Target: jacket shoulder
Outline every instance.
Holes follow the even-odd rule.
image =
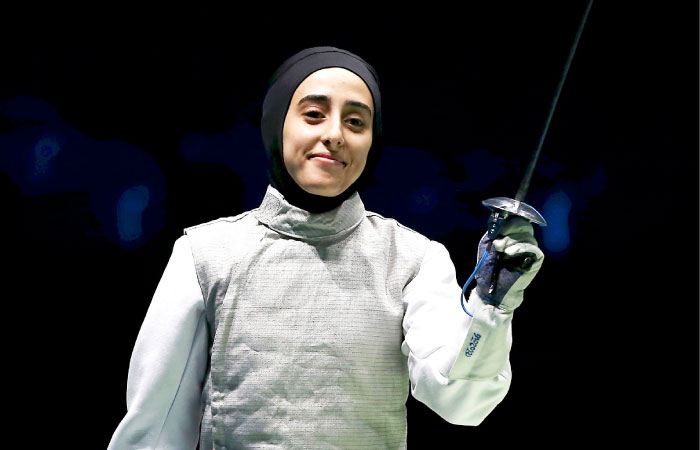
[[[224,217],[216,219],[203,223],[184,228],[184,233],[189,234],[193,232],[200,232],[213,231],[219,229],[223,229],[242,224],[246,218],[252,217],[251,213],[255,210],[250,210],[234,216]]]
[[[207,305],[214,305],[223,298],[228,286],[233,266],[239,261],[239,256],[247,241],[254,241],[248,237],[255,231],[255,220],[251,210],[235,216],[222,218],[185,228],[184,235],[189,242],[199,282]],[[208,320],[214,320],[210,316]]]
[[[403,289],[418,273],[431,240],[417,231],[404,225],[395,219],[385,217],[377,213],[368,211],[366,215],[367,221],[379,240],[383,242],[392,257],[388,259],[388,269],[390,273],[394,273],[397,280],[402,280],[396,285]]]
[[[419,232],[401,223],[395,219],[385,217],[375,212],[370,211],[366,211],[366,217],[374,226],[386,228],[405,238],[419,241],[425,244],[431,240]]]
[[[257,223],[251,210],[235,216],[220,218],[183,229],[190,245],[196,265],[200,268],[212,266],[218,267],[230,259],[232,254],[237,254],[249,238],[251,233],[255,233]]]

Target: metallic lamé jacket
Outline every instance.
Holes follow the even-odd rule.
[[[224,218],[190,228],[178,240],[145,319],[132,355],[127,390],[127,413],[114,434],[109,449],[194,449],[199,438],[201,450],[251,448],[280,449],[400,449],[406,446],[406,400],[409,392],[451,423],[477,426],[505,396],[510,384],[511,313],[483,304],[473,291],[467,306],[475,318],[465,315],[459,303],[461,289],[456,280],[454,267],[444,246],[392,220],[366,210],[357,193],[333,211],[313,215],[290,204],[270,186],[259,208],[234,217]]]

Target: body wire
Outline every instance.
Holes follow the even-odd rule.
[[[474,270],[468,279],[465,283],[460,296],[460,300],[462,308],[467,315],[473,318],[473,315],[467,311],[466,307],[464,303],[465,294],[468,287],[483,264],[488,255],[490,251],[486,250],[478,262]]]

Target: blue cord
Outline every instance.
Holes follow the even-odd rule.
[[[474,278],[476,274],[481,267],[490,251],[486,250],[480,259],[477,265],[472,273],[464,285],[461,293],[460,298],[461,305],[465,313],[471,317],[474,315],[468,312],[464,304],[464,297],[466,293],[467,288]]]

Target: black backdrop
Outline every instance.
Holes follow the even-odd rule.
[[[18,425],[11,434],[26,443],[71,443],[78,448],[105,448],[125,410],[125,387],[130,353],[151,298],[181,228],[256,207],[266,187],[264,154],[259,134],[260,109],[269,77],[280,62],[305,46],[334,45],[360,54],[378,70],[382,85],[386,150],[373,186],[361,194],[367,208],[398,220],[447,246],[463,283],[473,268],[476,245],[486,223],[483,198],[514,195],[528,155],[535,145],[586,2],[514,2],[452,10],[368,10],[366,5],[317,6],[282,12],[241,10],[237,7],[40,9],[5,14],[0,99],[0,179],[2,186],[5,269],[3,278],[9,414]],[[698,6],[654,6],[638,3],[600,2],[594,4],[548,135],[528,201],[551,217],[552,227],[535,232],[548,257],[514,319],[513,382],[510,393],[480,427],[456,427],[445,422],[416,401],[409,399],[409,446],[428,449],[421,442],[506,448],[515,443],[562,449],[577,444],[695,447],[698,419],[697,321]]]

